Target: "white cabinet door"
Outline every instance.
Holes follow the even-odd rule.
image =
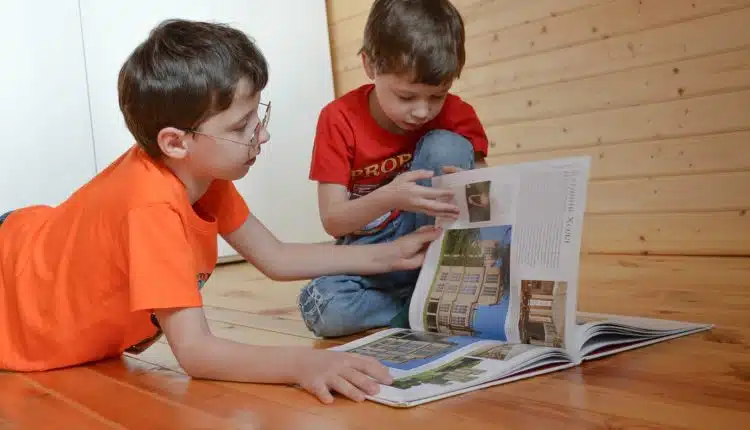
[[[101,169],[113,160],[133,142],[125,126],[118,106],[116,85],[119,68],[129,54],[148,34],[151,29],[164,19],[178,18],[224,22],[243,31],[257,42],[270,64],[270,82],[261,99],[273,102],[270,126],[271,140],[266,144],[258,161],[247,176],[235,183],[253,211],[281,240],[299,242],[315,242],[329,239],[322,228],[318,211],[315,185],[307,179],[316,121],[320,108],[334,97],[325,6],[324,0],[225,0],[221,1],[195,0],[188,2],[180,0],[109,2],[81,0],[83,30],[93,115],[92,119],[97,161]],[[229,256],[235,252],[220,238],[220,256]]]
[[[0,176],[0,211],[35,204],[57,205],[95,174],[94,156],[80,25],[77,0],[3,0],[0,30]]]

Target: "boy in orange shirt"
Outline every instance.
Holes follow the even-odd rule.
[[[120,108],[137,144],[57,207],[36,206],[17,209],[0,217],[0,370],[36,371],[73,366],[143,350],[163,331],[180,365],[193,377],[237,381],[298,384],[328,404],[333,390],[359,401],[392,380],[385,367],[373,359],[339,352],[303,348],[250,346],[212,336],[207,324],[199,290],[213,270],[217,259],[217,233],[221,235],[244,257],[272,279],[302,279],[341,272],[376,273],[415,268],[421,264],[425,245],[438,236],[438,231],[426,229],[389,244],[350,247],[281,243],[253,216],[231,182],[244,176],[269,138],[264,117],[259,119],[260,94],[268,79],[267,63],[262,54],[243,33],[222,25],[176,20],[163,22],[136,48],[121,68],[118,83]]]
[[[463,20],[449,0],[377,0],[373,3],[364,31],[364,41],[361,53],[365,72],[373,82],[352,90],[323,108],[319,118],[309,178],[318,182],[319,204],[323,226],[341,244],[387,243],[434,222],[434,216],[455,217],[459,207],[450,203],[451,191],[431,188],[431,176],[483,166],[489,141],[473,107],[448,91],[459,76],[465,61]],[[335,337],[383,326],[408,327],[408,308],[418,275],[417,269],[370,276],[366,274],[342,274],[319,277],[304,287],[299,296],[300,311],[309,329],[318,336]]]

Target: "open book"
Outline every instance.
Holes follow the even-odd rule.
[[[334,348],[375,357],[391,369],[396,383],[381,388],[381,392],[369,400],[397,407],[409,407],[466,392],[579,365],[584,361],[709,329],[712,325],[632,317],[577,312],[577,296],[582,227],[590,165],[590,157],[574,157],[553,160],[492,167],[440,176],[433,179],[433,186],[453,188],[461,211],[459,218],[453,221],[437,220],[444,228],[442,236],[430,245],[411,300],[409,313],[410,329],[388,329]]]

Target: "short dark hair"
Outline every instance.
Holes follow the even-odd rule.
[[[430,85],[438,85],[459,78],[465,62],[465,32],[463,20],[459,12],[449,0],[376,0],[371,7],[365,27],[363,45],[360,51],[368,56],[377,73],[411,74],[415,82]]]
[[[263,90],[268,82],[268,66],[264,56],[246,34],[223,24],[175,19],[162,22],[150,32],[149,37],[134,50],[121,67],[118,78],[119,105],[129,131],[151,157],[161,157],[161,152],[157,143],[157,135],[162,128],[170,126],[185,129],[193,129],[212,116],[226,109],[231,105],[238,82],[244,78],[248,80],[253,94]]]

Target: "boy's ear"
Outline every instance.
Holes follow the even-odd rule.
[[[169,158],[181,159],[187,157],[188,149],[186,139],[187,141],[187,133],[182,130],[172,127],[167,127],[160,130],[157,136],[157,143],[162,153]]]

